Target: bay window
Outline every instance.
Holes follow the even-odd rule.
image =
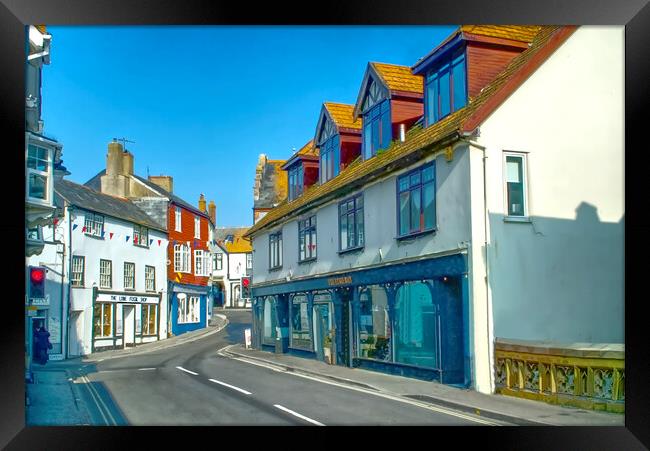
[[[376,155],[378,150],[387,148],[390,144],[392,137],[390,104],[390,100],[386,99],[373,107],[363,115],[363,151],[364,159],[368,159]]]
[[[340,140],[338,134],[331,137],[326,141],[320,145],[320,162],[319,166],[320,172],[320,183],[322,184],[326,182],[339,174],[340,164]]]
[[[446,57],[431,70],[427,74],[426,79],[425,96],[426,126],[433,124],[453,112],[465,106],[467,102],[466,69],[464,48],[462,48]]]
[[[50,201],[49,189],[51,173],[51,152],[49,149],[31,144],[29,144],[27,155],[27,197],[42,202]]]

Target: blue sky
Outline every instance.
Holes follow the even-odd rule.
[[[172,26],[104,27],[52,26],[47,29],[53,35],[51,64],[43,70],[43,116],[46,134],[62,142],[64,164],[72,173],[70,180],[83,183],[105,167],[107,144],[115,137],[123,137],[136,142],[127,146],[135,155],[135,172],[141,176],[166,174],[174,177],[174,193],[196,205],[200,192],[217,204],[217,226],[251,225],[255,168],[260,152],[272,159],[285,159],[313,137],[322,101],[354,104],[368,60],[411,66],[450,34],[457,26],[253,27],[190,27]]]

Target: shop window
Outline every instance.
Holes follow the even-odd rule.
[[[153,304],[142,304],[142,335],[157,335],[157,314],[158,306]]]
[[[198,323],[200,320],[200,298],[192,296],[193,297],[188,297],[184,293],[178,294],[178,324],[194,323]]]
[[[410,282],[405,284],[398,290],[396,300],[396,319],[399,331],[395,339],[395,362],[430,368],[439,368],[439,356],[438,352],[439,334],[439,325],[437,305],[433,303],[433,299],[429,288],[424,282]]]
[[[359,339],[358,357],[378,360],[383,361],[391,361],[391,339],[392,333],[390,319],[388,312],[388,301],[385,289],[378,285],[372,285],[363,290],[360,296]]]
[[[312,351],[312,344],[310,336],[310,325],[308,311],[307,297],[304,295],[293,295],[290,306],[291,324],[290,347]]]
[[[111,337],[112,335],[113,304],[107,303],[95,303],[93,315],[94,317],[94,336],[97,338]]]

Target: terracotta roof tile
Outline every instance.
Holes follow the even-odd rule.
[[[508,39],[530,43],[542,28],[541,26],[527,25],[464,25],[459,28],[462,32],[479,35],[499,38]]]
[[[324,105],[335,124],[339,127],[362,130],[362,121],[361,117],[355,120],[353,116],[354,105],[335,103],[329,102],[325,102]]]
[[[389,89],[393,90],[413,92],[421,94],[423,93],[423,77],[420,75],[413,75],[410,67],[383,63],[372,62],[370,63]]]
[[[503,71],[474,98],[470,99],[468,105],[453,113],[435,124],[423,129],[408,131],[406,142],[396,142],[382,153],[368,160],[356,162],[350,165],[336,177],[321,185],[315,186],[293,201],[284,203],[273,209],[247,231],[245,236],[249,236],[254,233],[271,226],[278,222],[289,217],[294,212],[319,200],[324,201],[327,195],[331,195],[362,177],[377,173],[385,174],[387,166],[425,147],[438,145],[445,139],[461,129],[465,121],[469,119],[479,108],[500,91],[506,82],[543,47],[560,27],[554,26],[541,27],[530,47],[515,57]]]

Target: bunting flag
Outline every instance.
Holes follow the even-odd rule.
[[[158,242],[159,246],[161,245],[161,241],[159,238]]]
[[[86,232],[86,227],[85,225],[82,229],[82,232]]]
[[[73,226],[73,230],[75,230],[78,226],[79,225],[75,224]]]
[[[138,244],[138,236],[134,236],[133,240],[134,244]]]
[[[149,245],[151,245],[152,244],[154,240],[152,239],[149,240]]]
[[[129,239],[131,237],[127,235],[126,235],[126,241],[127,243]]]
[[[109,234],[109,239],[112,239],[114,234],[115,233],[111,232]]]
[[[104,232],[103,230],[101,235],[103,239],[105,236],[105,231]]]

